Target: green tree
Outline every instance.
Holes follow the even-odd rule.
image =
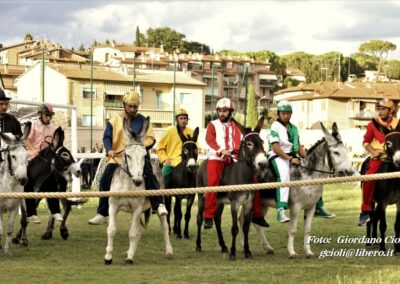
[[[32,41],[33,39],[32,35],[30,34],[32,33],[27,32],[29,33],[26,33],[24,40],[27,41]]]
[[[248,87],[247,105],[246,112],[246,127],[254,128],[256,126],[258,117],[257,110],[256,100],[255,95],[255,87],[251,83]]]
[[[0,48],[3,48],[3,44],[1,42],[0,44]]]
[[[141,47],[146,45],[146,36],[142,33],[140,31],[138,25],[136,28],[135,40],[134,45],[138,47]]]
[[[94,38],[92,45],[92,47],[95,47],[99,45],[99,42],[95,39]]]
[[[284,83],[284,87],[293,87],[298,86],[300,82],[296,79],[295,78],[287,77],[286,79],[285,77]]]
[[[79,51],[80,51],[84,52],[85,50],[85,48],[83,44],[82,43],[79,47]]]
[[[110,45],[110,40],[108,39],[105,40],[105,45]]]
[[[397,46],[391,42],[377,39],[373,40],[371,40],[360,45],[359,50],[361,52],[369,55],[373,57],[375,60],[377,64],[377,75],[376,80],[378,80],[380,72],[384,62],[387,58],[389,52],[392,51],[396,50]]]
[[[211,54],[210,47],[207,45],[199,42],[191,41],[183,41],[183,47],[181,51],[184,53],[188,53],[190,52],[194,53],[207,54],[205,55]]]
[[[146,31],[147,39],[147,43],[149,47],[159,47],[163,46],[164,50],[173,53],[176,49],[180,50],[183,48],[184,38],[185,40],[185,35],[177,32],[168,27],[164,27],[162,28],[158,28],[154,29],[150,28]]]
[[[358,75],[356,76],[360,76],[364,74],[365,70],[376,70],[377,66],[377,64],[374,58],[370,55],[359,52],[357,52],[353,54],[352,53],[351,58],[354,59],[354,66],[351,66],[350,70],[351,68],[352,73]]]
[[[392,79],[396,79],[396,80],[400,79],[400,61],[398,60],[389,60],[391,61],[387,61],[385,65],[383,67],[383,71],[388,78]]]

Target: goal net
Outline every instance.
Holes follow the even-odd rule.
[[[64,105],[50,102],[53,106],[53,110],[55,114],[52,120],[52,124],[56,127],[61,127],[64,131],[65,137],[64,142],[64,146],[69,149],[74,157],[76,157],[77,149],[77,130],[76,107],[71,105]],[[11,100],[10,102],[9,113],[15,116],[21,124],[22,129],[26,123],[35,119],[38,118],[38,110],[42,102],[38,102],[19,100]],[[76,191],[80,191],[80,180],[74,177],[72,188],[69,184],[69,190]]]

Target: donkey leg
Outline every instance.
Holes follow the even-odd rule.
[[[288,229],[288,242],[287,249],[289,254],[289,258],[295,258],[297,255],[294,249],[294,238],[297,231],[297,227],[298,219],[300,212],[300,207],[295,205],[290,208],[290,221]]]
[[[400,207],[398,202],[397,207],[396,217],[394,229],[395,233],[395,239],[398,240],[400,235]],[[395,253],[399,253],[400,251],[400,243],[396,242],[395,241],[394,247]]]
[[[172,196],[165,196],[164,198],[165,206],[168,212],[167,219],[168,226],[169,230],[170,233],[171,231],[170,220],[171,212]]]
[[[221,224],[221,219],[224,207],[223,203],[222,205],[221,203],[218,207],[214,220],[216,227],[216,228],[218,239],[219,244],[221,248],[221,253],[228,253],[228,249],[225,243],[222,231]]]
[[[135,254],[136,250],[142,234],[144,232],[144,228],[141,224],[140,220],[140,216],[142,211],[142,206],[138,206],[140,207],[135,208],[133,212],[132,213],[132,219],[131,226],[129,232],[129,247],[126,253],[125,265],[126,264],[133,264],[133,258]]]
[[[60,234],[63,240],[67,240],[69,236],[69,232],[67,227],[66,224],[67,220],[72,209],[72,204],[66,199],[60,199],[63,209],[64,209],[63,220],[60,225]]]
[[[54,217],[53,219],[51,214],[48,221],[48,223],[45,233],[40,237],[44,240],[48,240],[52,238],[52,233],[54,229],[54,224],[55,222]]]
[[[108,238],[107,242],[105,258],[105,264],[107,265],[112,264],[113,243],[114,238],[117,230],[116,225],[116,219],[119,209],[113,204],[109,204],[109,224],[107,230],[107,234]]]
[[[312,221],[315,211],[315,205],[313,208],[305,210],[306,220],[305,218],[304,225],[304,249],[307,258],[311,258],[314,255],[312,251],[311,252],[310,237],[311,233]]]
[[[386,206],[381,206],[378,205],[379,208],[380,206],[381,213],[381,218],[379,226],[380,234],[381,241],[379,245],[380,246],[379,250],[382,251],[386,251],[385,242],[385,233],[387,228],[386,217]]]
[[[26,233],[28,224],[27,217],[26,206],[25,201],[26,200],[22,199],[20,204],[21,214],[20,225],[21,227],[16,236],[13,240],[13,243],[18,244],[20,244],[24,246],[28,246],[28,242],[27,235]]]
[[[167,220],[166,216],[159,216],[160,220],[161,228],[163,235],[165,245],[166,257],[168,259],[172,259],[173,257],[173,249],[170,241],[170,237],[168,227]]]
[[[185,216],[185,220],[184,237],[185,239],[189,239],[190,238],[189,233],[189,225],[191,217],[191,210],[194,200],[195,195],[190,195],[187,199],[186,211]]]
[[[196,250],[197,252],[201,252],[202,251],[201,242],[201,232],[203,220],[204,204],[204,194],[198,194],[198,204],[197,223],[197,227],[196,246]]]
[[[251,205],[248,205],[248,207],[242,207],[244,208],[241,210],[245,212],[244,217],[243,229],[244,239],[244,244],[243,246],[245,258],[252,258],[252,255],[249,248],[249,240],[248,238],[252,215]]]
[[[231,230],[232,240],[230,254],[230,259],[231,261],[235,261],[236,259],[236,240],[238,232],[238,207],[236,203],[232,203],[231,206],[231,211],[232,223]],[[246,236],[245,237],[245,239],[244,241],[246,246]],[[244,231],[244,235],[246,235],[246,233]],[[245,248],[244,248],[245,250],[247,249]]]
[[[177,236],[178,240],[182,238],[181,228],[182,210],[181,204],[182,202],[182,198],[179,196],[175,196],[174,213],[174,220],[173,231]]]
[[[16,207],[16,208],[11,211],[10,210],[8,224],[7,226],[6,239],[4,248],[5,252],[6,255],[10,255],[10,245],[12,241],[12,236],[14,225],[15,219],[18,211],[18,207]],[[0,229],[3,231],[3,226],[0,220]],[[2,232],[1,231],[0,235],[1,236],[3,232]]]

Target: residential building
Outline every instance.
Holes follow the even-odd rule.
[[[292,121],[301,129],[309,129],[318,126],[319,121],[323,122],[326,126],[336,122],[341,129],[356,128],[365,128],[371,119],[376,116],[376,110],[377,102],[385,97],[394,100],[397,104],[400,100],[400,84],[394,83],[390,84],[384,83],[365,83],[359,82],[347,83],[321,82],[303,85],[278,91],[274,97],[274,101],[288,100],[291,102],[293,109]]]

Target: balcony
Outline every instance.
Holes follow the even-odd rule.
[[[151,118],[151,122],[153,123],[168,124],[172,124],[173,120],[173,112],[172,110],[168,110],[146,109],[139,109],[139,113],[145,116],[149,116]],[[105,105],[106,118],[110,118],[116,115],[122,111],[123,109],[120,103],[118,107],[106,107]]]
[[[375,112],[368,109],[364,109],[366,110],[357,111],[353,110],[348,112],[348,117],[352,119],[359,120],[369,120],[373,118],[376,114]]]
[[[273,88],[277,82],[276,80],[272,80],[260,79],[259,81],[259,85],[260,87],[269,88]]]

